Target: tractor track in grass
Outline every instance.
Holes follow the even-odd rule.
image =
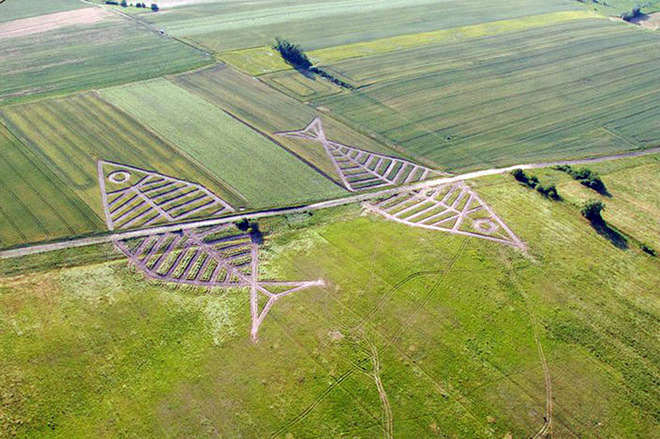
[[[356,362],[352,362],[352,366],[343,373],[308,405],[304,410],[281,426],[278,430],[273,433],[268,437],[274,438],[286,433],[289,429],[307,417],[321,402],[327,396],[347,379],[356,372],[367,372],[366,365],[371,362],[374,368],[381,365],[379,359],[374,359],[376,346],[372,344],[371,351],[365,351],[367,356]],[[395,285],[387,295],[389,297],[406,283],[411,280],[422,275],[429,275],[440,274],[439,278],[431,288],[429,292],[417,308],[417,312],[428,303],[446,276],[451,270],[466,246],[467,238],[464,238],[448,266],[440,270],[414,273]],[[387,439],[392,438],[393,422],[391,407],[380,381],[380,376],[376,377],[377,371],[370,374],[375,380],[383,406],[384,411],[382,428]],[[403,323],[399,329],[382,348],[381,351],[388,349],[400,335],[410,324],[416,312]]]
[[[374,192],[365,193],[311,204],[271,209],[267,210],[235,214],[217,218],[204,219],[190,222],[175,223],[163,226],[139,229],[71,239],[63,241],[39,244],[9,249],[0,251],[0,259],[10,259],[35,254],[66,249],[106,243],[112,243],[116,241],[164,233],[181,231],[195,228],[236,222],[245,219],[251,220],[287,214],[300,213],[358,203],[413,190],[432,187],[440,185],[475,179],[487,176],[503,174],[518,168],[523,169],[532,169],[549,167],[559,165],[575,165],[588,164],[620,159],[636,157],[660,153],[660,147],[599,157],[571,160],[564,160],[542,163],[523,164],[501,168],[494,168],[448,177],[443,177]]]

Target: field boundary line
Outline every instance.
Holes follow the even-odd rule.
[[[38,244],[10,249],[0,251],[0,259],[8,259],[47,252],[106,243],[156,234],[186,230],[201,227],[224,224],[245,219],[251,220],[287,214],[300,213],[359,203],[365,201],[417,189],[422,189],[444,184],[470,180],[488,176],[504,174],[518,168],[523,169],[532,169],[543,168],[560,165],[580,165],[596,163],[620,159],[638,157],[660,153],[660,147],[626,152],[606,156],[538,163],[523,164],[499,168],[494,168],[462,174],[450,177],[443,177],[375,192],[367,193],[319,202],[312,204],[278,208],[248,213],[241,213],[218,218],[205,219],[192,222],[185,222],[156,227],[114,233],[42,244]]]

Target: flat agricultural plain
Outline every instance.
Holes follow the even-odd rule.
[[[247,199],[252,206],[269,207],[287,203],[296,203],[314,201],[340,195],[344,192],[340,187],[270,140],[203,99],[168,81],[160,79],[155,81],[106,90],[102,94],[106,99],[125,110],[135,118],[180,148],[184,152],[219,176]]]
[[[300,0],[292,1],[162,0],[159,10],[105,4],[103,0],[7,0],[0,4],[0,437],[47,437],[470,438],[660,438],[660,222],[660,33],[615,18],[635,5],[631,0],[592,3],[563,0]],[[527,186],[498,167],[615,155],[616,160],[588,163],[607,189],[597,192],[548,164],[526,168]],[[339,80],[333,82],[286,64],[272,47],[277,36],[300,45],[315,65]],[[603,202],[602,221],[587,221],[580,210],[588,202]],[[660,3],[652,1],[643,10],[652,15]]]
[[[436,437],[531,437],[544,425],[547,391],[534,333],[536,328],[552,382],[552,431],[555,436],[657,436],[658,329],[657,260],[637,250],[622,251],[594,232],[572,201],[553,202],[518,184],[508,175],[482,180],[475,188],[529,246],[529,254],[484,240],[413,228],[362,212],[357,206],[307,215],[284,217],[261,224],[271,235],[262,248],[262,276],[295,279],[324,278],[328,284],[280,300],[261,326],[259,344],[249,343],[250,319],[247,293],[239,289],[226,291],[167,286],[149,281],[119,260],[111,248],[99,247],[2,261],[0,283],[0,343],[3,389],[12,395],[1,430],[34,437],[55,429],[71,435],[115,435],[126,431],[143,436],[169,435],[279,437],[397,436]],[[612,198],[646,204],[648,215],[659,215],[657,193],[645,194],[655,186],[618,184],[642,172],[659,170],[657,157],[597,168],[611,189]],[[634,228],[647,222],[646,218],[618,220],[630,205],[608,203],[606,219],[616,226]]]
[[[102,9],[92,7],[74,11],[24,19],[0,24],[0,77],[0,102],[8,102],[46,93],[54,94],[149,78],[190,69],[209,63],[210,59],[201,52],[170,39],[159,36],[156,30],[147,30],[144,26]]]

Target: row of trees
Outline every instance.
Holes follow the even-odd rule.
[[[273,49],[277,50],[285,61],[296,69],[305,72],[309,72],[318,75],[340,87],[352,90],[355,87],[347,82],[320,68],[314,66],[311,61],[300,46],[283,39],[277,36]]]
[[[575,170],[571,166],[565,165],[558,165],[554,169],[567,173],[575,180],[579,181],[583,185],[603,195],[610,195],[605,185],[598,174],[586,168],[583,168]]]
[[[516,169],[512,171],[512,174],[516,180],[528,187],[536,190],[542,195],[547,198],[554,200],[560,200],[561,198],[559,195],[555,185],[553,184],[542,184],[537,177],[532,175],[528,175],[521,169]]]
[[[147,7],[146,3],[140,2],[136,3],[135,5],[131,3],[131,4],[127,3],[127,1],[125,0],[120,1],[122,2],[118,2],[114,0],[106,0],[105,3],[107,5],[117,5],[123,7],[135,6],[137,8],[147,8]],[[159,11],[159,7],[156,3],[152,3],[150,6],[151,10],[155,12]]]

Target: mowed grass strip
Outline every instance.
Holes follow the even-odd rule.
[[[339,196],[346,193],[341,188],[287,151],[209,102],[166,80],[162,79],[119,87],[102,91],[103,96],[180,148],[245,197],[252,207],[274,206],[299,203]]]
[[[592,19],[598,16],[594,13],[585,10],[563,11],[504,20],[488,22],[413,34],[395,36],[386,38],[318,49],[309,52],[309,56],[321,65],[336,63],[344,60],[411,49],[431,44],[448,43],[454,43],[466,40],[522,31],[528,29],[550,26],[561,23],[575,20]],[[251,75],[258,75],[291,69],[291,66],[284,62],[277,52],[270,47],[258,47],[222,53],[220,59]]]
[[[95,212],[99,220],[104,219],[97,173],[97,160],[112,161],[159,172],[164,174],[202,184],[222,198],[236,206],[243,201],[201,166],[191,162],[170,145],[131,117],[91,92],[67,97],[4,107],[0,112],[0,118],[46,167]]]
[[[210,62],[211,58],[184,44],[145,29],[141,24],[108,13],[106,19],[92,24],[67,26],[36,34],[3,39],[0,45],[0,78],[0,102],[9,101],[36,94],[45,93],[65,92],[156,77],[164,74],[175,73],[201,66]]]
[[[4,125],[0,124],[0,247],[8,247],[31,242],[67,237],[71,235],[88,233],[98,229],[102,223],[90,208],[38,160],[36,156],[8,131]]]

